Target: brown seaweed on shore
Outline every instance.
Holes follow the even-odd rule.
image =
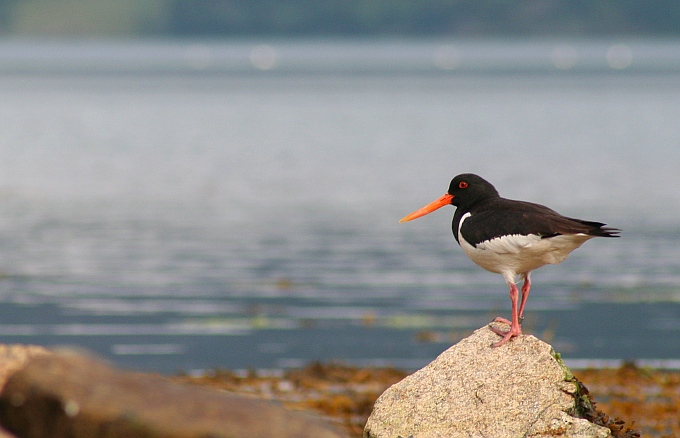
[[[602,411],[609,412],[608,416],[600,415],[601,420],[614,424],[610,428],[614,437],[627,437],[636,435],[625,435],[614,429],[622,423],[617,423],[615,417],[621,417],[630,420],[635,428],[644,436],[669,438],[680,437],[680,371],[660,370],[637,367],[634,362],[628,362],[616,369],[588,369],[575,372],[580,380],[588,383],[589,389]]]
[[[303,368],[287,370],[277,373],[249,370],[245,372],[236,372],[225,370],[217,370],[200,377],[182,376],[176,377],[181,381],[204,385],[279,401],[289,408],[303,410],[312,410],[344,427],[353,436],[361,436],[366,422],[372,410],[374,402],[386,388],[406,377],[409,373],[391,367],[355,367],[337,363],[324,364],[319,362],[314,362]]]
[[[609,428],[614,438],[640,438],[640,432],[629,428],[625,426],[625,421],[618,418],[613,418],[596,408],[596,403],[586,387],[578,379],[574,378],[574,382],[578,387],[577,393],[581,398],[581,405],[582,409],[579,416],[594,424]]]

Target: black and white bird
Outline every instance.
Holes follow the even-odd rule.
[[[467,256],[478,265],[487,270],[502,275],[509,287],[512,306],[512,320],[498,317],[494,321],[508,324],[511,328],[506,332],[490,325],[490,329],[503,338],[492,346],[498,347],[522,333],[521,328],[524,309],[531,287],[530,272],[544,265],[562,263],[569,254],[588,240],[595,237],[619,237],[620,229],[607,227],[602,223],[565,217],[544,205],[502,198],[492,184],[475,174],[461,174],[452,179],[447,193],[435,201],[403,218],[399,222],[406,222],[423,216],[449,204],[457,207],[452,222],[453,235]],[[523,280],[521,299],[518,306],[519,293],[516,280]]]

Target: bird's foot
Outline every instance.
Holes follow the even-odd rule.
[[[511,326],[512,324],[512,322],[506,319],[501,317],[498,317],[494,319],[494,322],[498,322],[506,324]],[[521,316],[517,319],[519,320],[519,324],[521,325],[525,317]]]
[[[512,322],[504,318],[499,317],[494,319],[494,322],[498,322],[509,325],[510,329],[506,331],[500,329],[489,325],[489,329],[503,338],[498,342],[493,344],[492,347],[500,347],[514,337],[518,336],[522,333],[520,324],[514,325],[513,326]]]
[[[496,317],[494,320],[494,322],[498,322],[509,325],[510,327],[512,324],[512,322],[504,318],[500,317]]]

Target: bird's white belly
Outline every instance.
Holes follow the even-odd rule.
[[[560,235],[548,238],[542,238],[537,235],[512,235],[504,236],[485,241],[473,246],[464,239],[460,231],[463,221],[468,217],[469,213],[461,219],[458,234],[458,240],[462,249],[471,260],[481,267],[492,272],[508,275],[514,275],[526,273],[546,264],[558,264],[565,260],[571,252],[593,237],[584,234],[568,235]]]

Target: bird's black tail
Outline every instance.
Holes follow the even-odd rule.
[[[580,220],[581,224],[588,226],[589,230],[587,232],[588,235],[600,237],[611,237],[616,238],[620,237],[621,230],[617,228],[604,226],[607,224],[597,222]]]

